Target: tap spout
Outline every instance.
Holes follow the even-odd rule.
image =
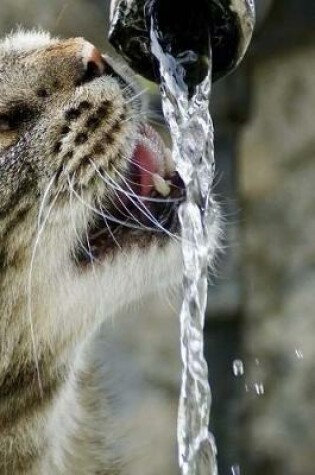
[[[111,25],[109,39],[118,52],[122,55],[136,72],[151,80],[158,81],[159,75],[156,61],[151,51],[150,35],[153,21],[158,32],[160,41],[163,45],[164,49],[177,58],[182,58],[186,61],[187,77],[187,83],[199,83],[208,71],[210,56],[209,44],[211,44],[212,56],[212,76],[214,81],[224,76],[237,67],[246,52],[252,36],[255,22],[255,13],[254,0],[112,0],[110,18]]]

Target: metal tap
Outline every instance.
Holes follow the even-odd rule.
[[[112,0],[111,3],[109,39],[118,52],[122,55],[136,72],[151,80],[158,81],[159,75],[157,63],[151,51],[151,34],[152,24],[158,30],[159,40],[166,51],[176,58],[181,58],[187,73],[187,82],[193,85],[202,81],[209,68],[210,55],[212,59],[212,76],[214,81],[224,76],[238,66],[246,51],[252,36],[255,20],[255,13],[254,0]],[[211,54],[209,44],[211,44]]]

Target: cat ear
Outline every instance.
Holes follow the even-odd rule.
[[[41,29],[25,30],[23,28],[19,28],[4,38],[4,39],[0,44],[0,50],[2,49],[5,54],[10,53],[16,53],[28,51],[31,51],[38,48],[48,46],[51,42],[51,38],[50,34],[45,32]]]

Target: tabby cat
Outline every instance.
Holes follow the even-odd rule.
[[[19,31],[0,41],[0,474],[55,475],[128,475],[128,463],[119,449],[119,435],[106,398],[106,373],[103,355],[94,345],[102,322],[120,312],[150,292],[181,283],[181,251],[178,230],[177,210],[185,195],[184,186],[175,170],[171,155],[160,137],[148,123],[145,102],[132,72],[98,51],[95,46],[81,38],[61,40],[39,31]],[[218,233],[218,223],[213,221],[211,235],[214,252]]]

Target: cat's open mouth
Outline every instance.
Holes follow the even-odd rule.
[[[111,183],[114,193],[111,205],[101,208],[94,221],[87,231],[85,241],[76,255],[77,262],[84,265],[101,259],[111,250],[115,248],[119,249],[127,244],[138,244],[142,246],[153,238],[164,238],[178,232],[179,226],[177,214],[178,208],[185,198],[185,187],[175,168],[170,149],[166,148],[159,134],[150,126],[143,124],[139,128],[139,132],[132,156],[128,160],[127,172],[118,173],[118,180]]]

